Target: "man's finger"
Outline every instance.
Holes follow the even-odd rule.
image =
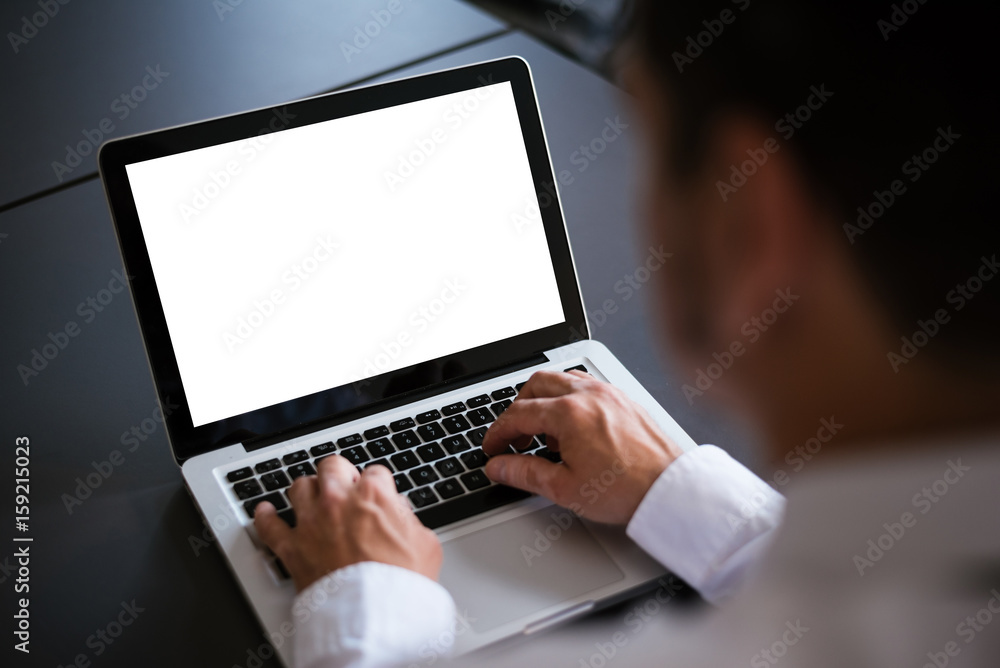
[[[323,492],[344,491],[356,482],[360,475],[356,467],[345,458],[337,454],[323,458],[317,466],[317,476],[319,483],[319,490]]]
[[[287,492],[288,497],[293,507],[300,510],[305,504],[314,499],[318,491],[318,482],[316,476],[301,476],[292,482],[291,486]]]
[[[529,435],[523,435],[512,440],[510,444],[516,451],[522,452],[531,447],[535,436]]]
[[[556,371],[538,371],[532,375],[519,392],[518,398],[528,399],[560,396],[572,392],[574,388],[578,386],[577,375]]]
[[[291,529],[285,521],[278,517],[276,510],[270,502],[261,502],[255,509],[254,524],[261,540],[277,555],[291,539]]]
[[[487,475],[494,481],[544,496],[557,503],[565,480],[570,474],[564,465],[553,463],[543,458],[529,455],[512,455],[498,455],[489,460],[485,469]]]
[[[408,520],[411,520],[419,523],[420,521],[416,516],[407,497],[401,494],[397,494],[396,497],[398,514]]]
[[[367,466],[362,473],[358,485],[359,492],[364,497],[372,498],[381,495],[386,498],[390,498],[397,495],[394,482],[391,471],[387,467],[380,465]]]
[[[531,436],[542,433],[557,434],[561,431],[559,423],[563,418],[556,407],[558,399],[519,399],[503,412],[491,426],[484,437],[482,448],[488,455],[497,455],[504,451],[507,445],[523,436]]]

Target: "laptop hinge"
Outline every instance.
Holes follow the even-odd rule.
[[[242,444],[248,452],[253,451],[294,438],[302,436],[412,403],[516,371],[548,362],[548,358],[542,352],[527,358],[490,370],[437,384],[423,389],[403,393],[353,409],[342,412],[331,418],[326,418],[280,431],[247,439]]]

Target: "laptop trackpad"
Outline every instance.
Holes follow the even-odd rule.
[[[441,582],[453,596],[459,614],[467,615],[472,629],[481,633],[622,579],[624,574],[576,516],[564,509],[554,506],[445,542]]]

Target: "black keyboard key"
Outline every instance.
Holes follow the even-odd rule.
[[[404,451],[394,455],[390,458],[393,464],[396,466],[397,470],[403,471],[418,465],[421,463],[413,451]]]
[[[491,409],[498,418],[501,413],[507,409],[512,403],[510,400],[501,400],[491,405]]]
[[[470,448],[468,441],[460,434],[448,437],[441,440],[441,444],[449,454],[457,454]]]
[[[440,412],[436,410],[432,410],[416,415],[416,422],[419,424],[424,424],[435,421],[441,418]]]
[[[416,508],[421,508],[436,502],[439,500],[433,490],[427,488],[412,491],[409,495],[410,500]]]
[[[441,411],[445,416],[449,416],[464,412],[467,408],[463,402],[457,402],[448,405],[442,408]]]
[[[543,445],[546,445],[546,435],[544,434],[539,434],[534,437]]]
[[[278,517],[285,521],[289,526],[291,528],[295,528],[297,522],[295,512],[293,508],[288,508],[277,513]]]
[[[479,426],[494,422],[495,417],[491,411],[486,407],[482,407],[468,412],[466,416],[473,426]]]
[[[482,450],[478,448],[459,456],[462,462],[469,470],[480,468],[484,466],[488,460],[488,458]]]
[[[236,482],[247,478],[253,476],[253,471],[248,467],[243,467],[227,474],[227,479],[231,482]]]
[[[357,446],[342,451],[340,454],[353,464],[358,465],[370,459],[368,455],[363,448]]]
[[[479,447],[482,445],[484,437],[487,431],[487,427],[481,427],[472,431],[471,431],[466,434],[467,437],[474,446]]]
[[[526,381],[522,382],[515,385],[515,390],[519,393],[526,383]]]
[[[303,462],[289,467],[287,470],[288,474],[292,480],[295,480],[296,478],[316,474],[314,467],[308,462]]]
[[[261,481],[266,489],[269,491],[273,491],[290,486],[291,483],[287,476],[284,472],[279,470],[274,472],[265,474],[261,476]]]
[[[453,498],[463,493],[465,490],[457,480],[450,479],[437,483],[434,487],[442,499],[446,499]]]
[[[409,472],[410,477],[417,486],[421,486],[439,480],[439,477],[435,471],[429,466],[425,466],[414,469]]]
[[[394,479],[397,493],[402,493],[413,488],[413,485],[407,476],[403,473],[399,473],[394,476]]]
[[[395,451],[395,450],[387,438],[381,438],[368,443],[366,446],[372,457],[377,458],[387,456]]]
[[[346,448],[361,444],[363,441],[361,434],[356,433],[341,438],[337,440],[337,445],[341,448]]]
[[[490,480],[482,470],[475,470],[466,473],[460,476],[461,480],[469,490],[473,490],[488,486],[490,484]]]
[[[431,462],[443,458],[445,454],[441,447],[436,443],[429,443],[416,448],[416,452],[424,462]]]
[[[370,462],[364,467],[367,468],[377,465],[387,468],[390,472],[394,472],[394,470],[388,459],[384,458]]]
[[[468,430],[472,426],[463,415],[455,415],[442,420],[442,424],[449,434],[454,434]]]
[[[241,482],[239,482],[233,486],[233,489],[239,499],[244,500],[263,493],[263,490],[256,479],[252,479]]]
[[[489,396],[485,394],[471,398],[465,402],[469,408],[475,408],[489,404],[491,400]]]
[[[312,447],[309,452],[315,457],[319,457],[331,454],[336,451],[333,442],[327,442]]]
[[[277,469],[282,467],[281,462],[277,459],[272,459],[257,464],[255,467],[256,473],[263,473]]]
[[[282,459],[285,465],[289,465],[297,463],[305,460],[309,457],[307,453],[303,450],[295,452],[284,455]]]
[[[415,433],[411,430],[407,430],[393,435],[392,440],[398,449],[402,450],[414,447],[420,443],[420,441]]]
[[[542,457],[554,463],[558,463],[562,461],[561,456],[558,452],[551,451],[546,447],[537,450],[531,453],[536,456]]]
[[[408,417],[390,423],[389,427],[393,432],[397,432],[403,430],[410,429],[414,427],[415,423],[413,419]]]
[[[280,492],[274,492],[245,502],[244,507],[248,515],[252,518],[258,504],[265,501],[271,502],[274,506],[276,510],[280,511],[289,507],[288,503]]]
[[[435,463],[435,467],[442,477],[447,478],[462,473],[464,469],[456,457],[452,457]]]
[[[363,431],[364,438],[369,440],[386,436],[389,434],[389,429],[385,426],[381,426],[373,428]]]
[[[505,399],[515,396],[516,393],[513,387],[508,387],[496,390],[491,392],[491,396],[494,400],[498,400]]]
[[[563,371],[568,372],[574,370],[582,371],[582,372],[590,374],[589,373],[589,372],[585,366],[581,364],[582,365],[577,365],[566,369]]]
[[[417,428],[417,432],[422,439],[426,442],[440,439],[446,436],[447,434],[440,424],[433,422],[434,423],[425,424]]]

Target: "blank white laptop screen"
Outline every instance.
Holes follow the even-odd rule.
[[[503,83],[127,165],[127,173],[195,427],[563,322],[564,318],[510,84]]]

